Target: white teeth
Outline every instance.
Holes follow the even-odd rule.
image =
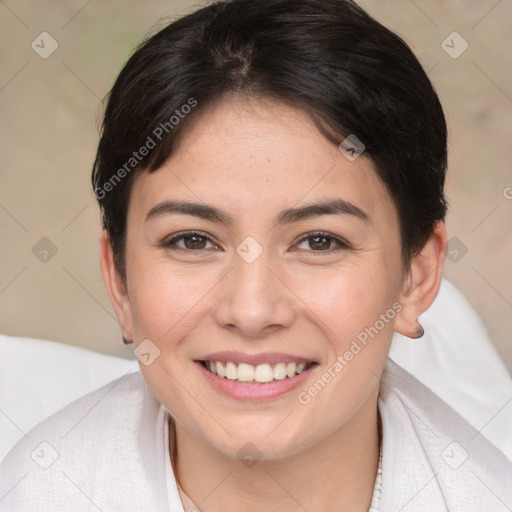
[[[274,377],[273,367],[269,364],[261,364],[256,367],[254,375],[254,381],[263,383],[272,381]]]
[[[226,378],[230,380],[237,380],[240,382],[252,382],[267,383],[273,380],[281,380],[299,375],[305,371],[307,364],[291,362],[289,363],[277,363],[273,365],[266,363],[255,366],[244,363],[237,364],[231,361],[224,362],[216,361],[207,361],[205,366],[213,373],[222,378]]]
[[[238,366],[238,380],[244,382],[250,382],[254,380],[255,372],[255,370],[253,366],[248,364],[242,363],[241,362]]]
[[[286,367],[286,373],[288,377],[292,377],[295,375],[296,371],[296,363],[290,362],[292,363],[288,363]]]
[[[274,367],[274,379],[277,380],[281,380],[285,378],[286,378],[287,374],[286,373],[286,364],[284,363],[277,363]]]
[[[226,364],[226,368],[225,375],[227,379],[232,380],[236,380],[237,378],[237,366],[232,362],[227,362]]]
[[[225,368],[221,362],[216,362],[216,368],[218,376],[224,378],[226,375]]]

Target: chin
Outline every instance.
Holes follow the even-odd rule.
[[[263,433],[261,428],[247,428],[242,430],[243,434],[239,434],[232,437],[225,435],[221,435],[220,438],[208,439],[208,443],[224,456],[242,461],[249,460],[276,460],[285,458],[299,452],[306,445],[311,444],[297,433],[292,433],[284,431],[279,432],[265,429]],[[226,424],[226,428],[231,432],[230,428]]]

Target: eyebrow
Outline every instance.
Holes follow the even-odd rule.
[[[357,206],[346,200],[339,198],[307,204],[301,207],[286,209],[278,213],[273,223],[274,226],[280,226],[322,215],[347,215],[352,216],[366,222],[372,221],[370,216]],[[145,222],[161,216],[177,213],[194,216],[214,222],[232,226],[236,220],[230,214],[212,206],[200,203],[181,201],[165,201],[156,205],[147,213]]]

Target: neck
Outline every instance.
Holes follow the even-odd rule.
[[[192,506],[202,512],[236,512],[243,510],[254,512],[267,512],[272,509],[284,512],[299,512],[330,509],[340,511],[367,512],[371,502],[379,458],[379,422],[377,406],[378,389],[346,424],[326,438],[305,450],[285,458],[274,460],[260,460],[254,466],[246,467],[237,460],[224,456],[180,425],[176,424],[176,457],[174,470],[176,478],[185,494],[184,499],[185,510]]]

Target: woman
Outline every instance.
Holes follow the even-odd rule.
[[[417,318],[431,305],[439,289],[446,243],[445,219],[446,124],[438,98],[422,67],[404,42],[348,0],[236,0],[214,3],[171,24],[143,43],[125,65],[109,96],[92,181],[101,208],[104,231],[100,242],[101,268],[126,343],[132,343],[143,374],[131,374],[75,402],[38,426],[10,453],[2,468],[1,506],[6,510],[337,511],[506,510],[512,506],[509,485],[512,469],[506,458],[439,398],[387,357],[393,331],[418,339],[424,332]]]

